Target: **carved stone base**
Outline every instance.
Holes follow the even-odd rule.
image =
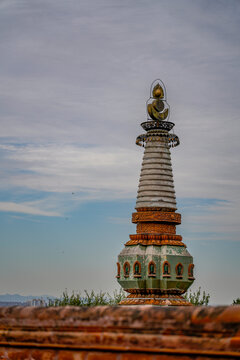
[[[155,294],[150,295],[130,294],[118,304],[121,305],[145,305],[166,306],[192,306],[192,304],[186,300],[183,296],[179,295],[153,295]]]

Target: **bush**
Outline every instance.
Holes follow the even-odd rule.
[[[238,299],[233,300],[233,305],[240,305],[240,298],[236,298]]]
[[[204,305],[207,306],[209,302],[210,296],[210,295],[205,293],[205,291],[204,290],[202,295],[201,292],[201,288],[200,286],[196,293],[192,293],[191,290],[184,295],[184,298],[192,304],[196,306],[200,305]]]
[[[126,297],[124,290],[120,289],[119,291],[115,290],[112,295],[101,291],[99,293],[95,293],[92,289],[91,293],[84,289],[84,295],[82,296],[80,292],[75,292],[73,291],[71,295],[69,295],[67,289],[63,293],[62,297],[54,299],[48,299],[48,306],[52,307],[72,305],[70,306],[86,306],[88,307],[93,306],[112,305],[110,306],[117,305],[122,300]],[[198,291],[194,293],[188,292],[184,296],[185,299],[194,305],[208,305],[210,297],[210,295],[205,293],[205,290],[201,295],[201,287],[199,287]],[[240,304],[240,298],[239,298],[235,300],[234,299],[233,304]]]
[[[76,293],[73,291],[71,295],[69,295],[66,288],[61,298],[52,299],[48,299],[48,306],[55,306],[53,307],[70,305],[73,306],[89,306],[112,305],[116,305],[122,300],[126,297],[124,292],[121,288],[119,291],[115,290],[112,296],[109,294],[101,291],[98,293],[96,293],[92,290],[90,293],[86,290],[84,290],[84,296],[81,296],[81,293]]]

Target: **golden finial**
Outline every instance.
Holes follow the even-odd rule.
[[[152,91],[152,94],[153,98],[157,99],[158,98],[162,99],[164,97],[164,93],[163,89],[158,82],[154,87]]]
[[[168,116],[168,109],[165,105],[166,103],[164,100],[165,96],[163,87],[158,83],[153,87],[151,96],[152,94],[153,101],[147,105],[147,110],[150,117],[154,120],[161,121],[165,120]]]

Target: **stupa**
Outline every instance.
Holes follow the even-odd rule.
[[[146,133],[137,137],[136,144],[145,147],[137,195],[136,210],[132,215],[132,222],[136,224],[136,234],[130,235],[130,239],[125,245],[118,257],[117,268],[117,281],[129,295],[119,305],[156,305],[161,306],[192,305],[182,296],[194,281],[193,268],[193,259],[182,240],[182,236],[176,234],[176,225],[181,224],[181,214],[177,213],[176,200],[171,161],[170,148],[180,144],[178,136],[170,132],[176,124],[169,121],[169,106],[167,102],[165,85],[158,79],[151,84],[150,97],[147,103],[148,120],[140,124]]]

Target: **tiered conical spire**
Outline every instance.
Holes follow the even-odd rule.
[[[140,178],[136,205],[136,209],[143,207],[155,207],[176,210],[176,199],[174,187],[170,151],[168,145],[168,137],[164,136],[157,136],[156,132],[151,135],[150,130],[146,143],[145,151],[144,153]],[[161,133],[158,135],[166,135]]]
[[[174,123],[167,121],[169,114],[169,107],[166,101],[166,92],[163,84],[159,79],[151,86],[151,96],[147,103],[148,121],[141,124],[146,133],[137,137],[136,144],[145,146],[137,196],[136,207],[137,212],[132,214],[132,222],[137,225],[137,234],[130,235],[130,240],[125,244],[125,248],[118,257],[117,270],[117,277],[120,284],[130,295],[119,304],[126,305],[150,304],[157,305],[191,305],[181,296],[194,281],[192,257],[186,249],[186,245],[182,241],[182,237],[176,234],[176,225],[181,224],[181,215],[176,212],[176,199],[174,187],[170,152],[170,148],[179,145],[179,140],[177,136],[168,132],[174,127]]]

